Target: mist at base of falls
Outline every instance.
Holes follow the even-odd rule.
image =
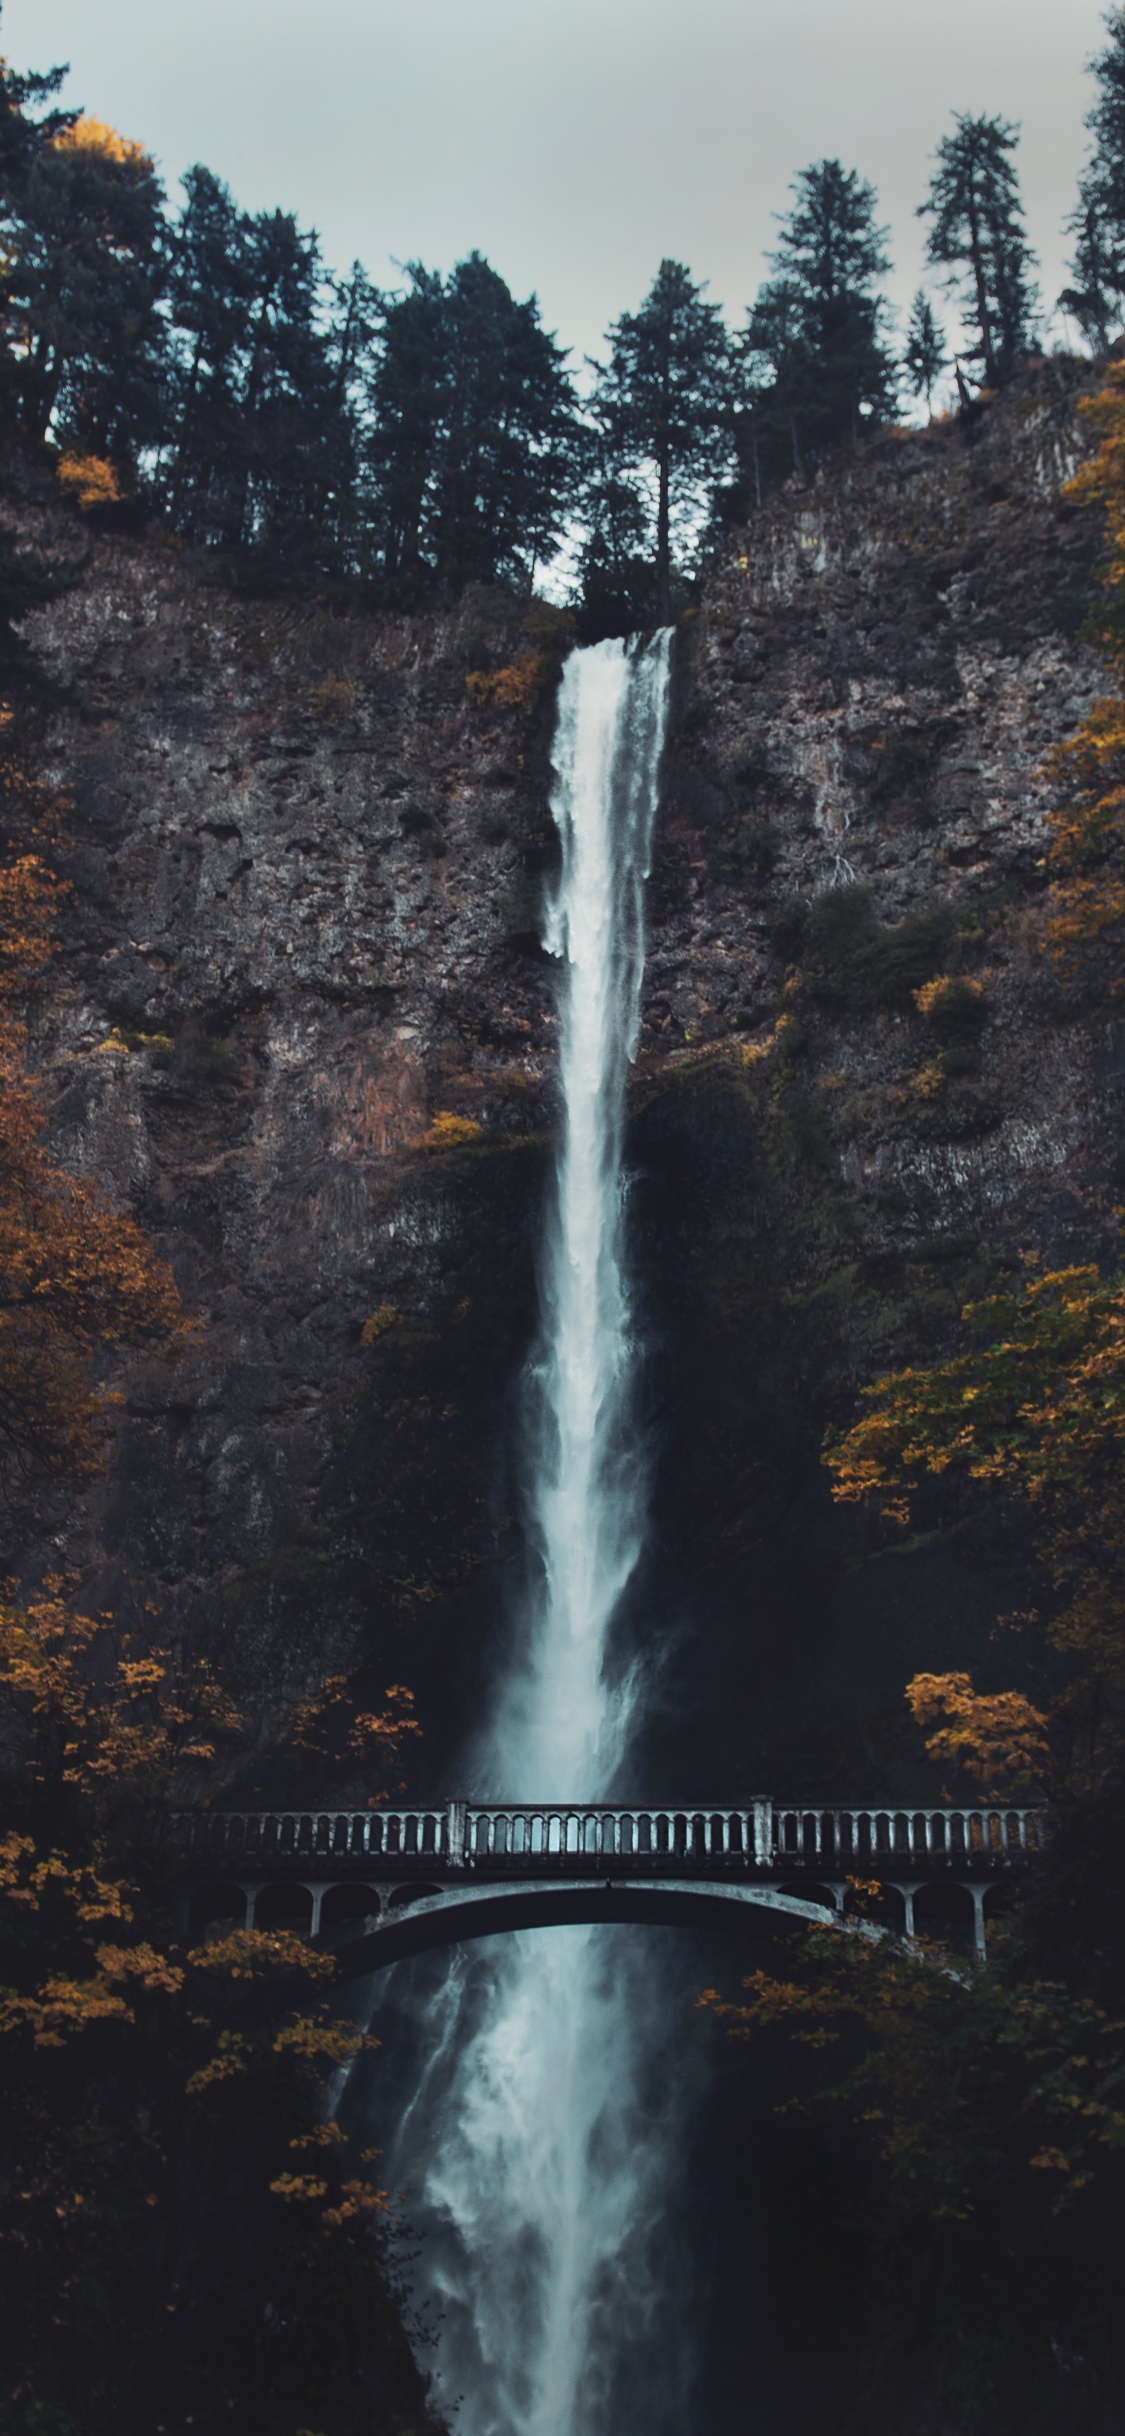
[[[659,1954],[644,1932],[582,1927],[524,1932],[458,1950],[439,1967],[400,1973],[387,1996],[419,2057],[387,2167],[422,2238],[414,2281],[435,2327],[437,2395],[465,2436],[667,2436],[683,2425],[674,2344],[667,2343],[669,2180],[676,2147],[672,2069]],[[626,1078],[637,1040],[644,957],[643,904],[667,711],[670,634],[645,643],[611,640],[571,654],[560,685],[551,804],[561,843],[561,875],[546,914],[544,943],[558,961],[562,1130],[540,1261],[540,1332],[525,1377],[526,1516],[531,1592],[512,1664],[476,1751],[474,1792],[499,1798],[592,1800],[608,1793],[629,1745],[633,1687],[606,1671],[611,1623],[644,1545],[646,1471],[635,1411],[638,1359],[628,1285],[622,1152]]]

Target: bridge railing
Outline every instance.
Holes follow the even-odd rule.
[[[927,1868],[984,1861],[993,1866],[1020,1865],[1043,1850],[1046,1832],[1044,1812],[1033,1807],[996,1804],[937,1808],[774,1806],[772,1824],[772,1852],[779,1862],[803,1867],[842,1863],[848,1868],[887,1861],[914,1862]]]
[[[174,1815],[173,1829],[177,1845],[195,1860],[222,1861],[225,1865],[323,1858],[341,1860],[361,1856],[395,1857],[447,1857],[447,1807],[403,1810],[215,1812],[181,1812]]]
[[[616,1870],[653,1871],[664,1861],[713,1872],[749,1869],[862,1874],[865,1869],[1022,1866],[1043,1847],[1044,1813],[1030,1807],[1003,1805],[918,1807],[785,1805],[762,1796],[741,1807],[689,1805],[667,1808],[545,1804],[479,1805],[456,1800],[443,1806],[354,1810],[189,1811],[175,1814],[171,1825],[178,1848],[192,1865],[230,1870],[304,1862],[402,1864],[445,1870],[577,1867],[612,1862]]]

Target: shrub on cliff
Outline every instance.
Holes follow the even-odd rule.
[[[814,899],[806,918],[800,952],[810,998],[827,1008],[850,1013],[907,1007],[921,986],[931,979],[948,952],[952,933],[952,916],[941,906],[889,926],[879,921],[870,891],[855,882],[825,889]]]

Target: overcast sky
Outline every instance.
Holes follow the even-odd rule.
[[[417,256],[440,269],[479,246],[520,296],[537,290],[547,323],[577,352],[594,351],[610,318],[640,301],[663,254],[684,259],[736,322],[757,285],[790,177],[813,158],[832,153],[873,181],[892,234],[894,300],[906,307],[923,269],[924,230],[913,213],[926,188],[929,155],[954,110],[1002,112],[1022,123],[1021,161],[1031,238],[1041,258],[1043,295],[1051,304],[1065,278],[1061,221],[1073,202],[1091,88],[1084,65],[1102,40],[1102,0],[674,0],[255,0],[3,0],[2,49],[16,67],[71,62],[66,97],[155,152],[171,188],[188,164],[206,160],[248,208],[283,205],[320,230],[329,261],[342,268],[357,254],[380,284],[393,281],[395,264]]]

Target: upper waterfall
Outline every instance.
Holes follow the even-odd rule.
[[[541,1325],[528,1376],[528,1506],[535,1564],[528,1625],[479,1764],[493,1794],[593,1797],[607,1792],[629,1731],[629,1697],[606,1676],[607,1634],[640,1552],[645,1522],[644,1466],[633,1406],[637,1363],[625,1257],[623,1147],[626,1077],[636,1045],[644,958],[643,908],[667,710],[670,633],[646,642],[611,640],[572,654],[562,674],[551,806],[561,842],[561,871],[546,912],[545,943],[559,960],[561,1131],[541,1258]],[[459,2427],[474,2436],[621,2436],[620,2383],[651,2298],[643,2267],[647,2225],[667,2168],[663,2139],[640,2093],[653,2007],[647,1972],[607,1929],[527,1931],[455,1961],[429,2029],[431,2052],[394,2166],[421,2177],[426,2282],[441,2311],[440,2390],[460,2399]]]
[[[635,1366],[623,1248],[622,1140],[626,1073],[636,1047],[644,957],[643,907],[666,713],[670,635],[663,633],[645,647],[613,639],[570,656],[560,688],[552,810],[561,841],[561,869],[545,922],[545,943],[561,964],[559,1081],[563,1128],[542,1266],[542,1325],[532,1369],[533,1527],[542,1564],[541,1594],[525,1663],[507,1684],[493,1738],[491,1774],[513,1796],[535,1785],[590,1798],[606,1790],[627,1731],[623,1701],[610,1693],[604,1678],[606,1636],[616,1605],[639,1556],[643,1527],[643,1487],[631,1411]]]

